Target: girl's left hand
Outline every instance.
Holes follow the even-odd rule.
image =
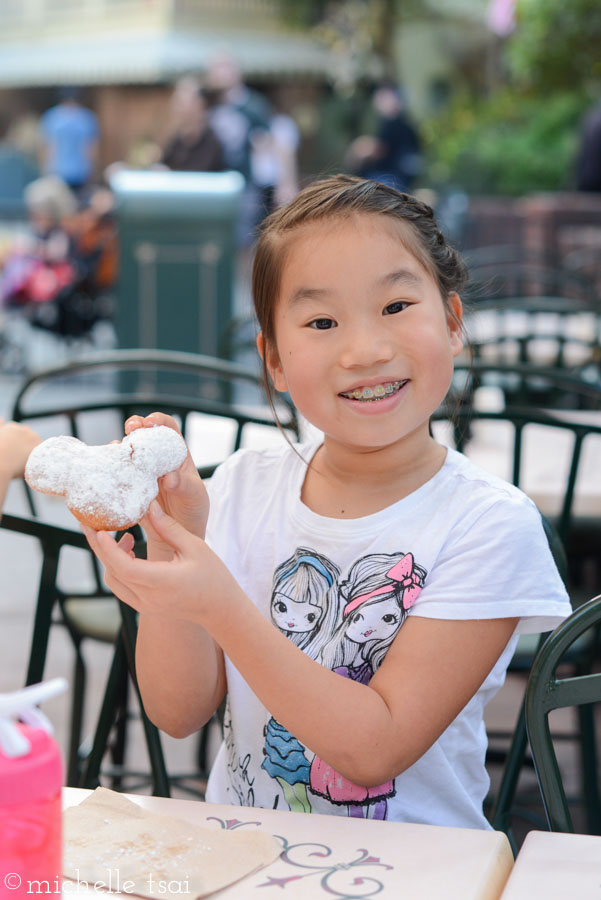
[[[91,548],[105,567],[105,583],[117,597],[138,611],[171,616],[200,624],[208,630],[215,616],[221,617],[229,607],[228,601],[243,592],[224,564],[202,539],[190,533],[181,525],[163,512],[157,501],[152,502],[148,515],[140,521],[145,529],[149,526],[174,551],[171,560],[148,560],[136,558],[133,553],[133,538],[128,532],[118,544],[108,532],[96,532],[86,527],[82,528]]]

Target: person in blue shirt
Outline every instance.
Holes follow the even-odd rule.
[[[41,137],[41,165],[45,174],[57,175],[79,196],[93,178],[100,131],[96,114],[80,104],[78,90],[65,87],[61,92],[60,102],[43,114],[40,121]]]

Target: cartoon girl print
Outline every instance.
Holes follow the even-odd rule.
[[[298,647],[312,658],[317,659],[325,641],[334,629],[339,611],[339,601],[336,584],[341,571],[325,557],[309,549],[300,548],[275,570],[271,602],[271,617],[276,626]],[[310,774],[310,764],[305,755],[305,747],[272,717],[264,729],[265,740],[263,769],[278,782],[290,809],[294,811],[312,812],[307,793]]]
[[[389,647],[406,617],[407,612],[419,595],[427,573],[424,568],[415,563],[412,553],[402,554],[374,554],[361,558],[350,568],[348,579],[340,584],[340,592],[346,601],[342,621],[321,655],[321,662],[338,674],[367,685],[383,660]],[[394,780],[378,786],[364,787],[355,784],[316,756],[310,765],[310,790],[337,805],[348,805],[349,816],[368,818],[371,806],[372,818],[387,819],[387,799],[395,794]]]

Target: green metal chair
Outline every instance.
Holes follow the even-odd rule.
[[[468,265],[469,277],[467,296],[479,299],[498,297],[551,295],[569,298],[575,301],[586,301],[594,304],[596,298],[596,289],[594,281],[584,272],[557,266],[551,266],[533,258],[511,259],[509,254],[498,254],[497,259],[489,250],[489,255],[468,253],[466,260]]]
[[[589,632],[598,632],[601,627],[601,594],[580,607],[567,619],[553,631],[539,651],[532,665],[527,685],[525,701],[525,719],[529,743],[549,829],[553,831],[573,832],[574,828],[549,725],[549,715],[553,710],[571,707],[593,709],[592,704],[601,704],[601,673],[588,671],[565,677],[558,675],[558,671],[566,659],[572,647]],[[596,803],[600,803],[597,782],[586,785]],[[592,759],[588,768],[594,772],[598,760]],[[591,723],[594,728],[593,716],[591,712]],[[601,818],[600,808],[597,815]]]
[[[485,363],[519,364],[564,371],[577,376],[583,373],[588,380],[601,384],[601,308],[598,301],[580,300],[569,296],[541,295],[531,296],[513,294],[497,297],[478,297],[465,307],[465,322],[474,358]],[[533,384],[531,402],[538,405],[553,406],[561,396],[557,393],[546,395],[540,386]]]
[[[176,416],[187,439],[192,431],[220,423],[219,446],[198,465],[201,475],[208,478],[218,463],[244,444],[252,429],[267,427],[273,435],[274,418],[264,399],[259,375],[231,362],[193,354],[156,350],[124,350],[94,355],[33,374],[24,383],[15,400],[12,412],[14,421],[26,421],[43,434],[70,434],[91,443],[104,443],[122,436],[123,420],[133,413],[147,414],[158,409]],[[127,717],[127,669],[137,690],[133,660],[135,641],[135,618],[103,585],[100,570],[81,533],[45,521],[5,519],[2,525],[34,534],[42,544],[44,559],[26,683],[42,679],[51,624],[58,623],[66,627],[73,644],[75,654],[68,768],[68,784],[79,784],[82,777],[81,738],[86,676],[86,666],[82,646],[85,640],[93,639],[116,644],[107,698],[99,728],[111,731],[117,722],[113,752],[112,787],[120,787]],[[92,571],[92,588],[80,591],[66,590],[61,587],[59,560],[63,546],[74,546],[87,551]],[[154,793],[165,794],[169,790],[156,731],[141,712],[151,759]],[[284,430],[298,438],[299,428],[294,409],[285,397],[278,405],[278,418]],[[53,501],[27,490],[32,516],[47,518]],[[144,553],[142,534],[137,530],[137,552]],[[87,764],[87,780],[94,779],[100,774]],[[107,734],[101,755],[110,747]],[[95,761],[99,746],[95,741]]]
[[[542,518],[555,560],[574,601],[588,588],[586,571],[589,560],[582,557],[583,535],[587,535],[588,545],[597,561],[601,559],[601,523],[600,519],[580,521],[573,511],[583,455],[589,441],[595,438],[601,442],[601,387],[564,372],[537,368],[523,364],[503,365],[476,360],[473,364],[459,362],[456,368],[455,388],[433,418],[433,429],[441,421],[446,423],[446,438],[469,457],[481,436],[479,430],[499,422],[511,435],[507,440],[507,476],[516,486],[523,486],[524,460],[530,430],[534,427],[544,430],[547,452],[551,452],[553,441],[558,435],[569,435],[572,441],[557,499],[557,511]],[[522,703],[512,735],[489,733],[490,745],[489,762],[504,762],[503,775],[489,814],[493,827],[506,832],[516,850],[516,842],[512,826],[512,817],[530,818],[530,810],[516,800],[519,777],[523,767],[528,761],[524,707]],[[593,747],[592,753],[582,752],[582,795],[593,799],[588,805],[588,817],[591,830],[596,829],[599,814],[589,784],[597,782],[594,766],[595,743],[593,731],[585,711],[581,717],[577,734],[572,736],[584,747]],[[536,653],[545,638],[534,635],[521,637],[508,671],[527,676]],[[591,635],[574,645],[570,660],[575,671],[591,667],[599,651],[598,642]],[[530,404],[538,389],[555,395],[564,409],[550,409]],[[481,388],[494,388],[495,405],[482,408],[478,393]],[[587,405],[587,413],[578,412],[580,405]],[[488,438],[493,444],[496,439],[496,432]],[[503,749],[496,749],[500,740]]]

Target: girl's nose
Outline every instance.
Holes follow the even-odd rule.
[[[364,328],[357,328],[345,335],[340,356],[340,363],[345,368],[361,367],[366,368],[391,360],[395,352],[394,345],[389,333],[386,329],[371,325]]]

